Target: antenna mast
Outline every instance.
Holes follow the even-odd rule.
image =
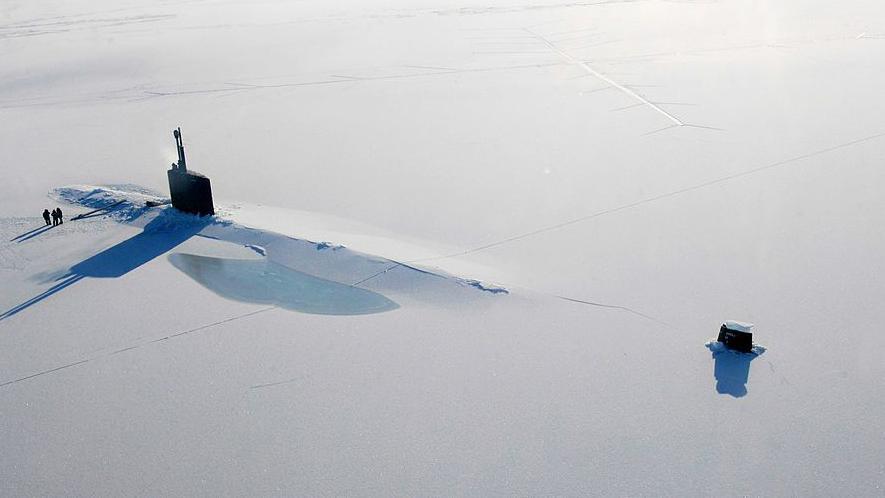
[[[173,131],[174,138],[176,139],[177,150],[178,154],[178,169],[185,171],[187,170],[186,161],[183,143],[183,138],[179,127]]]

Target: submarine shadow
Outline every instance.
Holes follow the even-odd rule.
[[[30,299],[0,314],[0,322],[33,306],[86,278],[119,278],[174,248],[195,235],[213,221],[209,218],[196,218],[167,211],[161,213],[144,227],[143,231],[70,267],[66,273],[56,279],[53,286]]]
[[[266,259],[252,260],[230,259],[178,253],[167,256],[173,265],[205,288],[224,298],[247,303],[271,305],[297,312],[325,315],[362,315],[386,312],[399,308],[398,304],[377,292],[328,280],[295,270]]]

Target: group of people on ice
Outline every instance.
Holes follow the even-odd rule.
[[[50,225],[50,216],[52,220],[52,227],[63,223],[63,214],[61,209],[58,207],[51,211],[51,212],[46,208],[43,213],[43,217],[47,226]]]

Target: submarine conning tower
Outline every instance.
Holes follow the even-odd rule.
[[[196,172],[187,169],[183,140],[180,127],[172,132],[176,142],[178,157],[178,162],[172,164],[171,169],[167,172],[169,183],[172,206],[181,211],[202,216],[207,215],[215,215],[209,178]]]

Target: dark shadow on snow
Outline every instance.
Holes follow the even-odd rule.
[[[0,321],[12,316],[67,288],[85,278],[118,278],[176,247],[197,233],[212,222],[212,218],[198,218],[180,214],[171,210],[166,210],[145,226],[142,232],[74,265],[65,274],[58,278],[52,287],[32,298],[0,314]]]
[[[19,235],[10,240],[10,242],[16,241],[20,243],[37,236],[47,231],[53,227],[53,225],[44,225]]]
[[[225,298],[250,303],[272,305],[291,310],[305,313],[329,315],[358,315],[379,313],[399,308],[398,304],[382,295],[366,289],[324,279],[298,271],[265,259],[253,260],[228,259],[185,254],[170,254],[169,259],[174,266],[211,291]]]
[[[714,362],[714,377],[717,381],[716,386],[717,393],[726,394],[736,397],[743,397],[748,393],[746,385],[749,377],[750,363],[759,355],[755,353],[743,353],[724,349],[726,350],[714,351],[712,355]]]
[[[105,207],[98,208],[88,212],[77,215],[70,220],[73,221],[103,216],[109,214],[122,205],[127,201],[121,200]]]

